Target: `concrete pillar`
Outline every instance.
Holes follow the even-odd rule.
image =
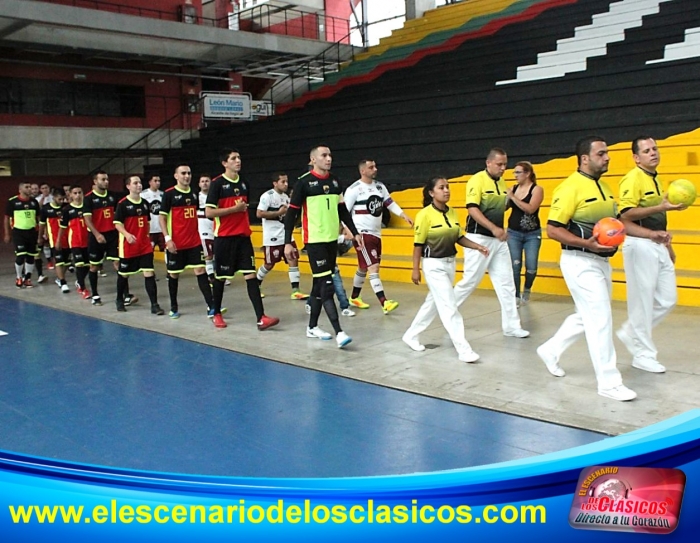
[[[435,8],[436,4],[435,0],[405,0],[406,10],[406,20],[409,20],[422,17],[425,12]]]

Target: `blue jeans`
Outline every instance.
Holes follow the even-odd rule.
[[[339,303],[341,310],[348,309],[350,305],[345,291],[339,269],[336,265],[336,267],[332,277],[335,293]],[[309,301],[307,299],[306,305],[309,305]]]
[[[507,241],[511,257],[516,293],[516,297],[520,297],[521,274],[523,258],[523,251],[525,255],[525,282],[524,289],[529,291],[531,289],[537,274],[539,253],[542,240],[541,230],[537,230],[529,232],[523,232],[507,229],[508,237]]]

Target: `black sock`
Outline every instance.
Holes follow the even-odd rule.
[[[149,277],[145,277],[145,287],[152,306],[157,304],[157,288],[155,276],[151,276]]]
[[[123,303],[125,296],[128,291],[128,279],[122,275],[118,275],[117,280],[117,302]]]
[[[43,275],[43,263],[42,259],[37,257],[35,260],[35,266],[36,272],[38,277]]]
[[[208,278],[206,274],[196,275],[199,288],[204,298],[209,310],[213,307],[213,299],[211,286],[209,282]]]
[[[311,308],[309,322],[309,328],[315,328],[318,324],[318,320],[320,316],[322,305],[320,298],[312,295],[309,299],[309,304]]]
[[[258,322],[264,314],[263,304],[260,293],[260,283],[254,276],[254,278],[246,280],[247,290],[249,298],[253,306]]]
[[[174,278],[168,274],[167,276],[168,282],[168,287],[170,299],[171,311],[176,312],[178,311],[178,303],[177,299],[178,293],[179,278]]]
[[[225,280],[220,280],[215,278],[213,282],[213,306],[216,314],[221,313],[222,303],[225,284]]]
[[[87,268],[84,266],[80,266],[76,267],[76,275],[77,281],[81,289],[85,289],[85,280],[87,273]]]
[[[361,288],[355,287],[354,286],[351,294],[351,298],[354,299],[359,297],[361,292]]]
[[[97,288],[98,280],[98,272],[96,271],[89,271],[88,274],[89,280],[91,287],[93,296],[99,296]]]
[[[335,302],[333,298],[328,298],[330,299],[323,300],[323,306],[334,330],[336,334],[342,331],[339,320],[337,309]]]

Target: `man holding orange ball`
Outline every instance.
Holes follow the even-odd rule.
[[[657,361],[657,350],[652,338],[652,330],[671,310],[677,302],[675,263],[675,255],[671,242],[671,235],[667,230],[666,212],[685,210],[687,205],[670,203],[657,176],[657,169],[660,162],[660,154],[655,140],[649,136],[639,136],[632,141],[632,152],[636,167],[626,174],[620,182],[620,216],[630,233],[622,247],[627,291],[628,319],[616,333],[633,357],[632,366],[638,369],[654,373],[664,373],[666,368]]]
[[[548,237],[562,244],[561,270],[576,307],[576,312],[565,319],[555,335],[538,348],[537,352],[551,374],[557,377],[565,377],[565,372],[559,365],[559,359],[566,349],[584,333],[597,379],[599,395],[618,401],[628,401],[636,398],[636,393],[623,385],[621,375],[616,366],[616,356],[613,340],[613,326],[611,306],[612,279],[609,258],[616,252],[616,248],[600,244],[593,232],[594,225],[602,218],[617,216],[617,208],[611,189],[600,177],[607,171],[610,159],[606,143],[602,137],[590,136],[579,141],[576,146],[578,169],[556,188],[553,194],[547,228]]]

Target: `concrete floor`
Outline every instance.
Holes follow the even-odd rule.
[[[259,333],[242,278],[237,278],[224,294],[228,329],[215,329],[204,313],[204,305],[192,273],[183,277],[180,286],[180,320],[151,316],[141,277],[131,278],[131,291],[142,300],[126,313],[117,313],[113,303],[116,287],[115,273],[109,268],[109,276],[100,280],[100,292],[106,305],[96,308],[73,292],[63,295],[53,282],[53,272],[49,272],[49,281],[32,289],[15,289],[11,253],[6,245],[0,252],[0,295],[20,299],[139,328],[375,384],[447,400],[615,435],[649,425],[700,406],[700,376],[689,341],[700,328],[700,309],[679,307],[655,330],[660,362],[667,366],[666,374],[650,374],[631,367],[631,357],[617,339],[618,363],[625,384],[639,394],[635,401],[622,403],[600,397],[584,340],[571,347],[561,361],[567,377],[553,378],[534,352],[537,346],[550,337],[574,307],[569,297],[532,294],[532,301],[520,310],[523,327],[532,332],[530,339],[507,338],[501,335],[499,306],[493,291],[477,291],[462,307],[468,341],[482,357],[477,364],[461,364],[439,320],[421,338],[428,348],[423,353],[412,352],[400,339],[427,293],[427,287],[385,282],[386,293],[402,305],[391,315],[384,316],[368,284],[362,296],[373,307],[357,311],[357,317],[341,317],[345,331],[354,338],[351,345],[340,351],[333,341],[327,342],[305,338],[306,315],[303,302],[290,300],[286,271],[272,271],[263,285],[266,313],[281,318],[280,326]],[[157,264],[159,300],[166,312],[169,305],[163,262]],[[626,305],[614,302],[613,315],[617,326],[626,318]],[[311,278],[302,276],[302,286],[308,287]],[[331,330],[324,315],[319,325]],[[345,277],[346,288],[351,288],[351,278]],[[45,323],[37,323],[39,333]],[[354,260],[354,254],[342,258]]]

